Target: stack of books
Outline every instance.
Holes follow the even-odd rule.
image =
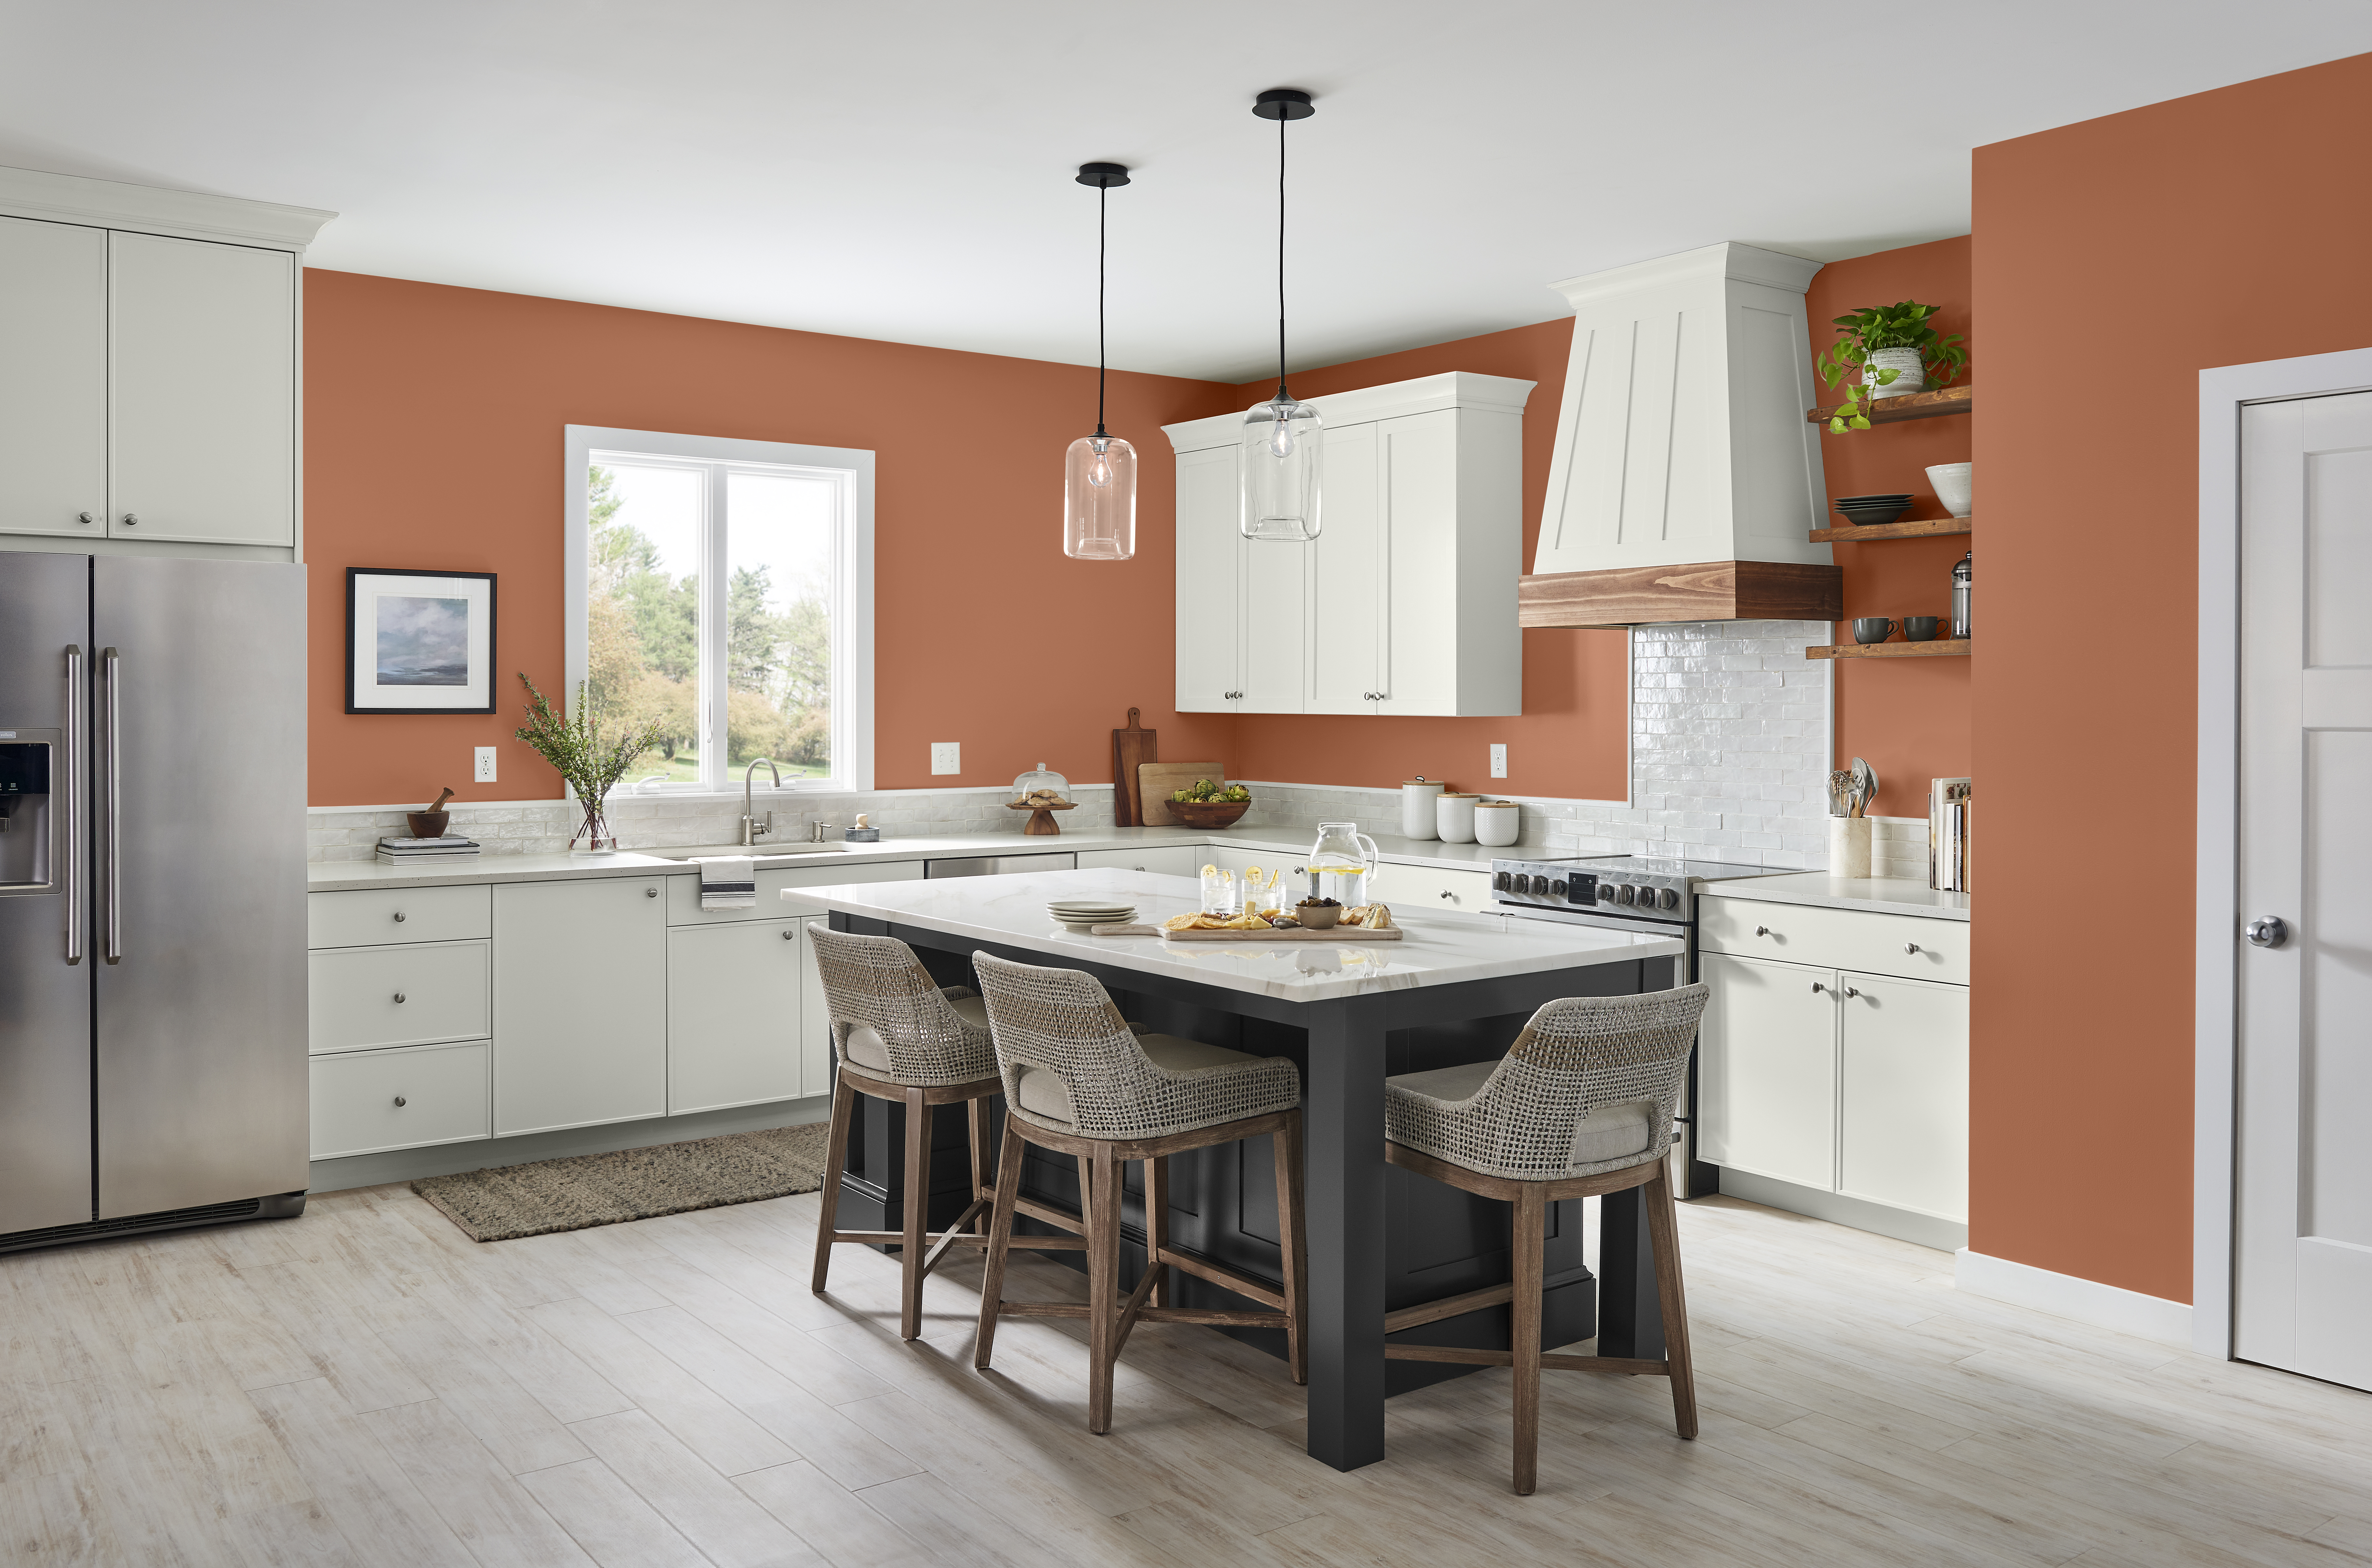
[[[378,842],[375,858],[378,863],[395,865],[413,864],[424,861],[477,856],[483,852],[475,841],[450,835],[439,838],[388,837]]]

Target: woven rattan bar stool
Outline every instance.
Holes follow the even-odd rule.
[[[1392,1077],[1386,1081],[1387,1157],[1392,1163],[1477,1195],[1510,1202],[1513,1283],[1387,1315],[1387,1334],[1501,1303],[1512,1303],[1512,1351],[1506,1352],[1387,1344],[1386,1359],[1512,1365],[1514,1374],[1514,1492],[1531,1494],[1537,1477],[1540,1378],[1541,1368],[1669,1377],[1679,1436],[1693,1439],[1697,1422],[1669,1155],[1674,1111],[1708,988],[1699,984],[1645,995],[1558,1000],[1541,1006],[1502,1060]],[[1542,1353],[1544,1214],[1549,1202],[1644,1187],[1668,1356],[1662,1361]]]
[[[822,921],[808,923],[819,974],[825,988],[837,1065],[812,1281],[815,1293],[825,1292],[833,1245],[894,1243],[901,1248],[901,1338],[919,1337],[923,1282],[953,1245],[987,1246],[983,1214],[993,1194],[987,1180],[987,1098],[1002,1091],[983,1003],[969,987],[938,987],[906,944],[893,938],[834,932]],[[855,1097],[863,1093],[906,1108],[902,1231],[845,1231],[836,1228],[837,1205]],[[925,1232],[933,1107],[959,1102],[967,1106],[972,1201],[944,1233]],[[1074,1237],[1027,1238],[1028,1246],[1078,1249],[1087,1243]],[[1063,1225],[1063,1215],[1040,1215]]]
[[[1284,1327],[1293,1380],[1307,1383],[1303,1295],[1307,1267],[1303,1216],[1299,1074],[1292,1063],[1136,1029],[1123,1020],[1099,982],[1082,971],[1027,966],[975,953],[974,965],[985,999],[1008,1107],[996,1180],[974,1365],[988,1369],[999,1316],[1087,1318],[1090,1342],[1088,1429],[1101,1434],[1110,1427],[1114,1365],[1136,1322],[1148,1320]],[[1168,1156],[1263,1134],[1273,1135],[1284,1278],[1281,1291],[1168,1245]],[[1079,1163],[1087,1239],[1088,1304],[1013,1302],[1001,1299],[1008,1247],[1025,1240],[1012,1235],[1025,1144],[1073,1156]],[[1119,1285],[1122,1167],[1130,1159],[1145,1162],[1146,1266],[1144,1277],[1123,1302]],[[1165,1282],[1172,1266],[1264,1305],[1266,1311],[1170,1307]]]

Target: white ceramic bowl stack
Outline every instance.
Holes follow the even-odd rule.
[[[1058,923],[1073,933],[1087,934],[1099,924],[1123,924],[1133,923],[1137,912],[1135,906],[1087,900],[1049,901],[1049,915]]]

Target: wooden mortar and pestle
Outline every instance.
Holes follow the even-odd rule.
[[[419,839],[436,839],[445,836],[450,814],[443,808],[446,801],[453,797],[455,792],[447,786],[426,809],[407,814],[407,821],[413,837]]]

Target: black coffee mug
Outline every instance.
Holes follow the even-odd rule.
[[[1902,629],[1906,640],[1915,642],[1935,640],[1938,635],[1942,621],[1939,616],[1910,616],[1902,619]]]
[[[1896,622],[1889,618],[1878,617],[1855,618],[1851,623],[1855,643],[1865,645],[1883,643],[1896,628]]]

